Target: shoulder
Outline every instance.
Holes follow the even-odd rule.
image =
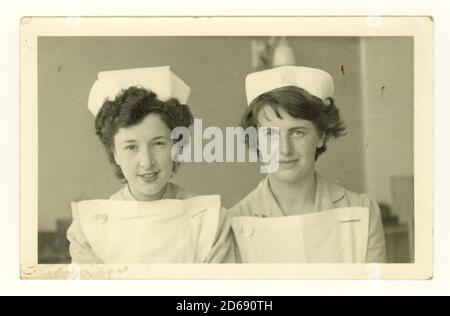
[[[369,211],[369,220],[372,226],[375,222],[381,221],[381,212],[377,202],[376,201],[372,196],[366,193],[362,193],[360,194],[349,191],[348,190],[347,197],[350,202],[350,206],[354,206],[367,208]]]
[[[381,212],[377,202],[372,196],[366,193],[357,193],[346,189],[338,184],[332,183],[330,189],[336,197],[342,195],[342,197],[333,203],[334,208],[349,207],[358,207],[367,208],[369,211],[369,229],[372,235],[376,232],[382,234],[383,230],[382,227],[382,223]],[[339,192],[339,194],[335,193]]]
[[[370,195],[366,193],[358,193],[345,189],[345,197],[349,206],[370,208],[370,210],[374,209],[378,210],[378,205],[374,198]]]
[[[341,207],[366,207],[370,208],[377,204],[373,198],[369,194],[363,193],[359,193],[349,190],[337,183],[332,181],[328,180],[321,176],[319,176],[321,185],[324,189],[325,193],[329,195],[333,203],[336,208]]]
[[[342,197],[333,202],[335,208],[348,207],[359,207],[368,208],[369,212],[370,221],[372,222],[376,221],[381,217],[381,213],[378,204],[374,198],[370,195],[366,193],[359,193],[351,191],[339,185],[333,183],[332,191],[339,192],[339,194],[335,194],[336,198],[342,195]]]
[[[361,207],[369,209],[369,219],[372,223],[380,221],[381,217],[381,213],[378,205],[375,199],[370,195],[366,193],[360,193],[354,192],[345,188],[336,182],[330,181],[320,175],[318,175],[320,186],[321,198],[325,200],[326,207],[323,209],[334,208],[357,207]]]

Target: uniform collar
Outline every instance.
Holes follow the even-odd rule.
[[[176,199],[176,195],[174,185],[171,183],[169,183],[167,187],[166,191],[161,199],[163,200],[170,199]],[[133,196],[131,192],[128,184],[126,184],[123,190],[123,197],[125,201],[137,201],[135,197]]]
[[[316,190],[315,211],[319,212],[335,208],[335,204],[344,198],[346,193],[345,189],[339,185],[328,180],[316,171],[315,177],[317,182]],[[258,203],[261,204],[253,211],[257,216],[266,217],[274,217],[285,216],[277,202],[270,188],[268,176],[258,186],[256,198]]]
[[[328,210],[335,208],[335,204],[344,198],[346,193],[345,189],[341,186],[335,183],[328,180],[320,174],[321,173],[316,172],[317,185],[316,194],[315,210],[318,212]]]

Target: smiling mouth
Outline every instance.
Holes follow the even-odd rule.
[[[154,181],[157,177],[159,175],[160,171],[155,172],[149,173],[139,175],[137,175],[145,181]]]
[[[299,161],[299,159],[294,159],[296,160],[283,161],[279,161],[279,165],[280,164],[286,165],[293,164]]]

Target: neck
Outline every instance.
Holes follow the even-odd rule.
[[[287,183],[279,180],[269,175],[269,185],[275,199],[285,215],[296,215],[310,213],[314,211],[315,205],[317,180],[314,172],[296,182],[292,183]]]
[[[168,182],[158,193],[151,195],[142,194],[142,193],[136,190],[134,190],[128,183],[128,187],[131,194],[137,201],[154,201],[161,200],[165,194],[168,188],[168,184],[169,186]]]

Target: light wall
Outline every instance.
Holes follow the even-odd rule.
[[[369,192],[379,201],[391,205],[396,202],[392,200],[392,177],[411,177],[414,173],[414,75],[414,68],[413,39],[406,37],[391,37],[389,38],[362,38],[361,43],[361,53],[363,100],[364,122],[365,126],[364,133],[367,187]]]

